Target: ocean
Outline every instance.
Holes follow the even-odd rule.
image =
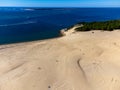
[[[0,44],[5,44],[14,43],[31,41],[38,40],[48,39],[52,38],[59,37],[59,32],[61,29],[69,27],[80,22],[87,22],[98,21],[115,20],[120,19],[120,8],[32,8],[14,7],[1,7],[0,10]]]

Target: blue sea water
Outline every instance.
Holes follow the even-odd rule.
[[[33,9],[18,7],[20,8],[10,7],[1,7],[0,10],[0,44],[4,44],[20,42],[31,41],[36,40],[40,40],[52,38],[60,36],[59,35],[59,31],[64,28],[66,28],[77,23],[82,22],[100,21],[113,20],[120,19],[120,8],[38,8],[31,8]]]

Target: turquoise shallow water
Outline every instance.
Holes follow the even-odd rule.
[[[59,35],[59,31],[60,29],[68,27],[79,22],[84,22],[84,21],[88,22],[95,21],[100,21],[111,20],[120,19],[120,8],[40,8],[36,10],[35,10],[36,8],[29,10],[25,8],[5,7],[1,7],[0,10],[0,44],[4,44],[20,42],[31,41],[36,40],[40,40],[52,38],[60,36]]]

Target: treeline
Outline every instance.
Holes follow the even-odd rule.
[[[111,31],[115,29],[120,29],[120,20],[111,20],[111,21],[97,22],[83,22],[78,24],[83,26],[81,27],[76,28],[77,31],[84,31],[97,30],[102,30]]]

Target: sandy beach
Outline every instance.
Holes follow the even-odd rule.
[[[117,30],[109,32],[110,31],[96,31],[82,32],[78,32],[71,34],[66,35],[66,36],[54,39],[39,41],[29,42],[16,44],[6,45],[1,45],[0,48],[0,90],[120,90],[120,31],[118,30]]]

